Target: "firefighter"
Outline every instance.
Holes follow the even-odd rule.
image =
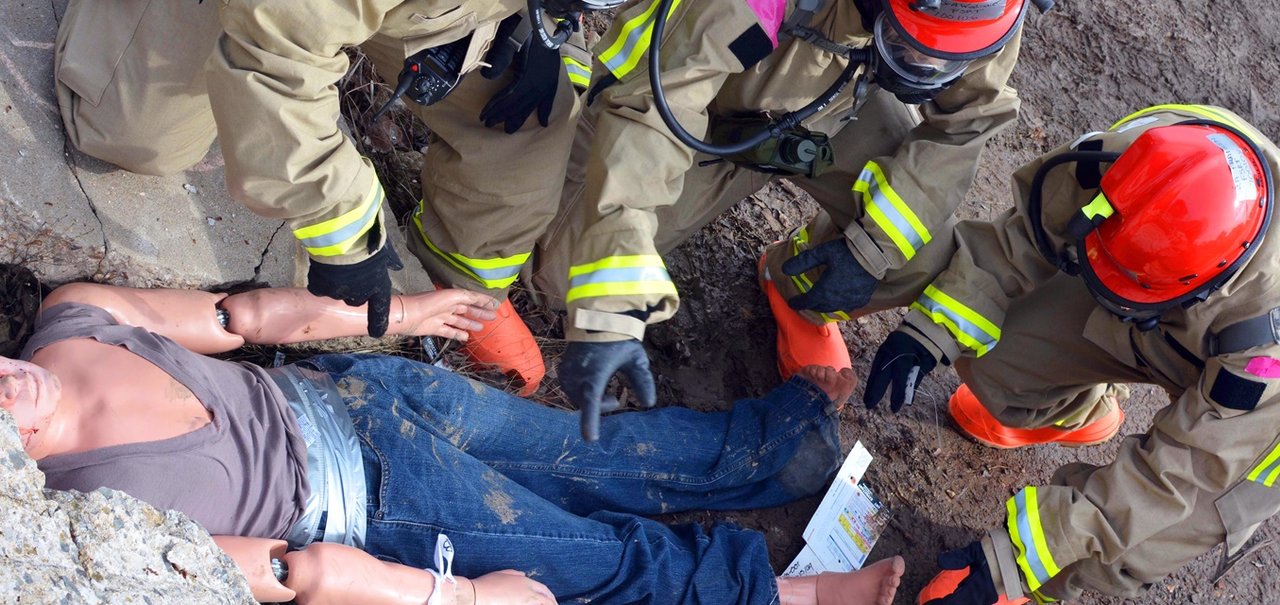
[[[666,320],[676,312],[679,297],[660,257],[723,211],[779,176],[787,176],[815,197],[824,210],[809,225],[765,250],[761,280],[778,323],[779,370],[785,378],[807,364],[850,367],[849,354],[834,323],[870,303],[870,296],[902,297],[881,283],[889,273],[909,271],[963,200],[986,142],[1016,119],[1020,100],[1006,84],[1017,57],[1028,0],[856,0],[672,1],[659,58],[663,104],[656,101],[647,61],[660,0],[630,3],[595,47],[596,63],[558,222],[542,241],[532,288],[550,304],[567,304],[569,314],[562,384],[588,425],[598,406],[612,407],[613,401],[599,394],[616,370],[628,377],[643,404],[653,404],[654,390],[642,341],[646,325]],[[859,67],[860,58],[869,64],[847,88],[856,94],[840,94],[773,145],[722,158],[693,151],[675,135],[662,116],[664,105],[688,131],[734,141],[738,132],[769,127],[769,118],[800,109]],[[780,158],[792,144],[819,150],[811,163]]]
[[[169,2],[72,0],[60,25],[56,47],[57,95],[69,139],[82,151],[135,172],[167,175],[198,163],[217,134],[223,149],[230,195],[258,214],[287,221],[289,230],[309,255],[308,290],[357,306],[369,302],[369,334],[379,336],[386,330],[391,289],[388,272],[402,267],[396,251],[386,244],[385,192],[370,162],[338,128],[339,101],[337,83],[349,69],[344,47],[359,45],[385,80],[410,84],[407,105],[432,131],[422,173],[422,202],[412,218],[410,248],[437,281],[502,297],[556,209],[579,105],[571,82],[586,86],[587,54],[550,48],[564,41],[584,9],[609,8],[622,0],[451,0],[429,3],[394,0],[279,2],[239,0]],[[497,319],[472,335],[467,350],[476,361],[495,362],[521,379],[528,395],[543,376],[543,362],[528,330],[505,302]],[[549,33],[528,11],[565,18]]]
[[[982,605],[1033,598],[1039,602],[1075,598],[1084,588],[1130,597],[1224,541],[1227,556],[1236,555],[1261,522],[1280,511],[1280,266],[1280,243],[1272,217],[1280,150],[1237,115],[1215,106],[1163,105],[1138,111],[1102,132],[1090,133],[1020,169],[1014,176],[1015,207],[994,222],[963,221],[955,229],[953,261],[923,291],[896,332],[891,333],[874,356],[865,394],[866,405],[875,406],[887,390],[894,411],[909,402],[919,380],[940,362],[954,365],[964,383],[950,400],[949,411],[962,433],[998,449],[1045,443],[1085,445],[1109,440],[1120,429],[1127,383],[1154,383],[1173,398],[1143,435],[1125,438],[1113,463],[1103,466],[1075,463],[1057,470],[1048,486],[1025,486],[1003,505],[1005,522],[978,542],[939,557],[944,570],[921,595],[922,603]]]

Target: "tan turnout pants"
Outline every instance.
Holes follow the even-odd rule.
[[[853,202],[852,187],[869,159],[893,154],[913,127],[920,123],[918,112],[880,90],[872,92],[857,121],[838,125],[835,116],[814,126],[814,130],[831,133],[836,166],[818,178],[790,177],[792,181],[815,198],[823,209],[804,227],[766,249],[768,273],[785,298],[799,293],[796,283],[781,271],[781,264],[796,254],[822,242],[843,237],[842,228],[865,217],[863,208]],[[659,229],[655,241],[658,253],[667,254],[729,208],[779,177],[754,171],[722,161],[702,168],[697,163],[715,158],[698,153],[691,169],[685,176],[681,196],[675,205],[658,208]],[[582,204],[585,169],[593,135],[592,108],[588,107],[578,125],[560,208],[546,235],[539,239],[535,260],[526,281],[539,300],[552,308],[563,309],[573,245],[584,228]],[[918,296],[936,274],[947,267],[953,246],[951,232],[954,218],[901,270],[891,271],[878,286],[869,306],[845,316],[854,316],[907,305]],[[840,318],[804,311],[803,316],[817,323]],[[816,279],[820,269],[805,274],[808,279]]]
[[[217,2],[125,0],[71,0],[58,32],[55,55],[55,85],[65,127],[73,144],[81,151],[134,172],[161,175],[188,169],[203,159],[216,134],[203,68],[221,33]],[[423,204],[408,227],[409,247],[436,281],[505,296],[505,288],[488,288],[455,262],[456,254],[471,259],[507,258],[531,252],[535,241],[556,212],[579,104],[562,66],[562,81],[547,128],[542,127],[532,115],[523,128],[512,135],[483,126],[478,116],[489,99],[511,81],[511,72],[491,81],[474,72],[467,75],[449,97],[430,107],[407,103],[415,115],[430,126],[431,136],[421,174]],[[403,42],[377,34],[361,46],[384,81],[394,84],[405,57]],[[235,142],[222,141],[224,153],[235,153]],[[271,119],[267,116],[245,116],[247,120]]]

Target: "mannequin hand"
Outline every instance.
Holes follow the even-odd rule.
[[[469,332],[483,329],[483,323],[495,318],[498,301],[485,294],[461,289],[446,289],[412,295],[400,295],[398,301],[393,299],[390,319],[392,332],[402,335],[415,336],[439,336],[465,342],[469,337]],[[403,315],[399,314],[398,309],[403,304]]]
[[[790,276],[797,276],[820,266],[826,267],[808,292],[791,297],[787,302],[792,308],[801,311],[807,310],[825,313],[857,310],[867,305],[879,281],[864,269],[849,249],[844,238],[838,238],[818,245],[799,254],[785,262],[782,267],[783,272]]]
[[[604,392],[612,375],[620,371],[625,375],[643,408],[653,407],[656,403],[656,390],[650,369],[647,354],[639,340],[629,338],[621,341],[603,342],[569,342],[561,359],[559,374],[562,388],[571,403],[580,410],[582,435],[587,442],[599,440],[600,415],[617,409],[621,406],[615,396]]]
[[[936,365],[938,361],[922,341],[927,338],[905,323],[887,337],[875,354],[864,391],[864,403],[868,409],[876,407],[892,383],[890,394],[891,410],[896,413],[905,405],[912,403],[916,389],[920,382]]]
[[[549,589],[541,583],[528,577],[522,572],[514,570],[503,570],[484,575],[471,581],[475,591],[475,605],[556,605],[556,599]]]

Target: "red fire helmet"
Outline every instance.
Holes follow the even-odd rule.
[[[1155,128],[1141,134],[1119,157],[1101,179],[1101,191],[1086,210],[1101,216],[1101,223],[1084,238],[1083,274],[1089,287],[1099,295],[1126,308],[1152,310],[1206,296],[1238,270],[1257,247],[1269,220],[1271,197],[1269,173],[1257,148],[1237,130],[1199,121]]]
[[[955,60],[970,60],[989,55],[999,50],[1014,34],[1024,18],[1029,0],[886,0],[886,15],[891,26],[916,49],[933,57]]]

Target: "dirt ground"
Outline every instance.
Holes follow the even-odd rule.
[[[1169,102],[1218,104],[1235,110],[1274,140],[1280,140],[1280,9],[1263,0],[1226,3],[1160,0],[1144,3],[1061,2],[1051,14],[1028,18],[1021,59],[1011,82],[1024,99],[1019,123],[990,144],[961,216],[990,219],[1010,206],[1008,176],[1020,165],[1082,133],[1097,130],[1142,107]],[[866,480],[893,511],[890,527],[872,553],[872,560],[900,553],[907,559],[908,571],[898,602],[908,603],[935,571],[934,558],[939,550],[962,546],[1004,519],[1003,501],[1026,484],[1045,484],[1056,467],[1075,461],[1104,465],[1113,458],[1120,440],[1089,448],[1034,447],[1018,451],[994,451],[960,437],[946,421],[945,401],[960,381],[952,370],[943,367],[926,380],[915,405],[896,416],[850,404],[840,427],[846,448],[861,439],[876,457]],[[677,317],[649,330],[648,344],[664,403],[714,410],[737,398],[760,395],[776,383],[773,321],[754,280],[755,261],[762,247],[810,218],[817,208],[800,190],[785,181],[750,196],[665,259],[683,297]],[[1132,601],[1090,594],[1079,603],[1280,603],[1280,550],[1268,544],[1280,535],[1280,523],[1272,520],[1254,538],[1262,547],[1219,578],[1220,550],[1211,551]],[[391,196],[404,208],[416,200],[419,156],[414,151],[424,142],[425,130],[404,115],[373,128],[353,119],[380,168],[399,176],[383,180],[398,184]],[[801,531],[818,503],[817,497],[776,509],[729,514],[693,513],[667,516],[668,521],[730,521],[767,533],[775,569],[782,569],[802,547]],[[876,347],[899,322],[899,313],[881,313],[842,326],[860,376],[864,377]],[[1145,432],[1155,412],[1169,402],[1165,392],[1140,386],[1126,406],[1125,434]],[[560,351],[558,318],[525,308],[526,319],[545,340],[549,368]],[[348,115],[359,116],[368,103],[365,95],[349,95]],[[551,405],[564,405],[558,394],[545,388],[540,396]],[[597,17],[590,25],[601,31],[608,20]],[[379,88],[373,96],[380,102],[387,93]]]
[[[1234,109],[1274,140],[1280,140],[1280,9],[1269,1],[1209,2],[1162,0],[1140,3],[1064,1],[1050,14],[1028,19],[1022,57],[1011,82],[1021,93],[1024,111],[1017,125],[990,144],[962,215],[971,218],[992,218],[1009,206],[1007,177],[1022,163],[1085,132],[1102,129],[1136,109],[1165,102],[1212,103]],[[942,367],[926,380],[916,404],[896,416],[849,405],[840,428],[847,449],[858,439],[877,457],[865,479],[894,513],[890,528],[871,554],[873,560],[899,553],[907,559],[908,571],[898,602],[908,603],[934,572],[937,551],[962,546],[1003,520],[1005,499],[1024,485],[1046,483],[1054,469],[1068,462],[1108,463],[1120,440],[1089,448],[1038,447],[1015,451],[992,451],[960,437],[946,422],[944,403],[959,381],[952,370]],[[745,199],[666,259],[682,295],[682,308],[674,319],[651,329],[648,343],[664,404],[683,404],[702,409],[723,408],[733,399],[758,395],[775,385],[774,324],[755,282],[754,263],[762,247],[803,222],[817,210],[800,190],[784,182]],[[1206,554],[1132,601],[1087,594],[1079,603],[1280,603],[1280,549],[1268,544],[1217,580],[1220,550]],[[357,139],[382,170],[390,193],[401,209],[417,198],[420,155],[427,131],[404,113],[374,129],[359,121],[372,102],[387,98],[386,87],[373,87],[360,66],[344,88],[344,112],[351,116]],[[781,570],[802,547],[800,533],[819,500],[813,497],[778,509],[728,514],[693,513],[671,516],[667,520],[698,521],[728,520],[767,533],[775,568]],[[859,374],[864,377],[877,345],[898,324],[898,313],[881,313],[842,326]],[[1168,399],[1164,392],[1141,386],[1126,406],[1124,433],[1141,433]],[[528,320],[545,341],[549,367],[559,353],[557,317],[529,312]],[[1265,523],[1256,540],[1263,544],[1280,537],[1280,522]],[[559,403],[556,393],[543,389],[548,403]]]

